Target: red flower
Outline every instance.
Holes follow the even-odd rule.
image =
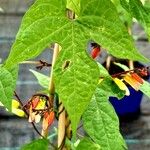
[[[45,112],[43,119],[43,125],[42,123],[43,130],[47,130],[48,127],[51,126],[52,122],[53,123],[55,116],[55,115],[54,111],[50,111],[52,112]]]
[[[94,60],[98,55],[99,57],[101,50],[100,45],[96,44],[97,43],[92,43],[93,50],[92,48],[91,55]]]

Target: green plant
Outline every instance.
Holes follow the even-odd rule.
[[[39,119],[37,115],[33,112],[38,111],[43,112],[45,121],[41,135],[43,137],[43,141],[39,140],[23,147],[24,150],[40,147],[43,145],[46,150],[48,145],[47,140],[48,133],[48,127],[52,122],[53,118],[50,114],[47,118],[46,112],[50,112],[55,111],[56,117],[58,114],[58,146],[51,145],[51,149],[54,148],[62,149],[66,147],[69,149],[76,149],[81,150],[87,149],[91,150],[100,149],[106,149],[121,150],[126,148],[126,145],[119,131],[119,122],[114,110],[108,100],[109,96],[113,96],[121,98],[125,95],[125,90],[121,90],[113,80],[113,79],[102,65],[93,60],[86,51],[87,43],[91,40],[101,45],[101,47],[105,48],[109,54],[119,58],[146,62],[150,61],[140,54],[136,49],[132,38],[124,24],[124,22],[128,22],[128,28],[130,25],[129,20],[131,21],[134,16],[144,27],[149,37],[149,12],[147,11],[149,8],[144,6],[139,0],[130,0],[130,2],[124,0],[117,1],[113,1],[114,4],[109,0],[45,0],[37,0],[26,13],[24,17],[8,58],[0,68],[0,100],[5,107],[10,111],[11,111],[12,98],[16,83],[19,64],[25,61],[37,57],[46,47],[55,42],[51,73],[50,78],[33,71],[32,71],[37,77],[40,83],[43,87],[46,93],[41,95],[39,94],[34,95],[27,105],[23,109],[34,126],[34,121]],[[90,138],[83,137],[79,144],[76,141],[77,130],[81,117],[82,115],[83,127],[88,134]],[[146,88],[150,89],[149,83],[144,84],[140,84],[141,89],[150,97],[150,93]],[[42,66],[51,66],[41,61],[36,63]],[[54,101],[58,103],[58,107],[54,109]],[[116,9],[121,12],[122,22]],[[131,19],[125,19],[127,15]],[[127,74],[131,74],[129,70]]]

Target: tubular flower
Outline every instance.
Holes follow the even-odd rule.
[[[39,121],[40,123],[41,117],[42,110],[44,110],[46,106],[46,99],[42,97],[38,96],[34,96],[31,100],[28,105],[29,105],[29,120],[27,121],[32,122],[38,123]]]
[[[143,84],[143,79],[136,73],[131,73],[132,78],[133,78],[139,82],[141,84]]]
[[[43,119],[42,129],[44,130],[48,130],[46,129],[53,123],[55,116],[55,115],[54,111],[50,111],[52,112],[45,112]]]
[[[101,52],[101,48],[100,45],[97,44],[97,43],[93,43],[91,44],[93,49],[92,48],[91,55],[94,60],[97,56],[99,56]]]
[[[13,113],[18,116],[20,117],[24,117],[25,116],[25,112],[18,107],[20,107],[20,103],[16,100],[13,99],[12,102],[12,113]]]
[[[129,90],[122,80],[121,80],[117,78],[112,79],[114,80],[114,81],[121,90],[125,91],[125,95],[128,96],[130,95],[130,91]]]
[[[141,85],[139,81],[138,81],[131,75],[130,74],[126,74],[124,78],[123,79],[132,87],[137,91],[138,91]]]

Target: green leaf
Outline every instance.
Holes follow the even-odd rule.
[[[89,103],[98,83],[99,75],[99,70],[97,65],[88,55],[86,51],[87,44],[89,40],[93,40],[109,51],[113,55],[121,58],[125,58],[144,61],[147,60],[137,52],[135,48],[132,40],[124,26],[120,20],[116,10],[114,6],[110,1],[106,0],[81,0],[80,7],[80,11],[79,15],[76,19],[72,20],[67,18],[66,13],[66,0],[37,0],[32,6],[26,14],[23,19],[20,29],[5,65],[8,68],[20,62],[37,56],[51,43],[56,42],[60,44],[62,48],[57,59],[56,64],[54,68],[54,77],[56,90],[60,97],[68,113],[71,120],[73,132],[74,134],[75,132],[81,116]]]
[[[71,43],[73,43],[74,47],[78,47],[77,51],[85,50],[86,45],[87,41],[91,39],[94,40],[109,51],[113,55],[117,57],[138,60],[145,61],[146,59],[137,52],[134,46],[133,41],[128,34],[126,29],[120,20],[115,7],[110,1],[106,0],[89,0],[88,2],[85,0],[81,0],[81,8],[79,17],[73,21],[68,19],[66,16],[66,0],[45,0],[44,2],[41,0],[37,0],[33,5],[27,12],[24,17],[19,31],[17,35],[15,43],[13,44],[11,52],[6,62],[6,66],[10,66],[25,60],[38,56],[50,43],[57,42],[64,48],[62,49],[68,48],[67,50],[72,48],[72,46],[68,47],[69,43],[67,42],[71,39]],[[100,4],[103,3],[103,5]]]
[[[74,11],[77,16],[78,16],[80,12],[80,0],[67,0],[67,8],[73,11],[73,13]]]
[[[125,65],[120,63],[114,62],[114,64],[118,66],[124,70],[125,71],[131,70]]]
[[[100,82],[100,87],[104,90],[106,91],[108,96],[117,97],[119,99],[123,98],[124,94],[125,95],[124,91],[120,90],[120,89],[116,84],[111,78],[107,78],[103,81],[102,82],[101,84]]]
[[[123,139],[119,131],[119,121],[115,112],[113,108],[108,99],[110,97],[108,96],[116,95],[116,92],[118,91],[110,91],[112,90],[107,91],[107,89],[103,87],[107,87],[103,84],[106,84],[107,83],[103,83],[99,85],[99,86],[96,90],[94,96],[93,94],[92,100],[88,107],[83,116],[83,124],[84,128],[89,135],[96,143],[100,145],[103,150],[124,150],[124,147],[126,147]]]
[[[150,98],[150,83],[146,81],[142,80],[145,82],[140,86],[140,91],[141,91]]]
[[[77,150],[101,150],[100,145],[97,144],[93,142],[89,139],[87,138],[83,138],[85,139],[82,139],[76,149]]]
[[[30,72],[32,72],[37,79],[39,84],[43,87],[43,88],[48,89],[49,85],[50,78],[47,76],[38,72],[31,69],[30,68]]]
[[[102,78],[106,78],[104,77],[110,78],[111,78],[111,77],[106,69],[107,68],[104,68],[98,61],[97,64],[99,68],[99,75],[100,73],[99,77]]]
[[[18,66],[13,67],[15,68],[9,69],[9,70],[3,67],[0,67],[0,103],[1,101],[3,105],[10,111],[11,111],[11,107],[13,95],[15,89],[17,77],[18,77]]]
[[[133,44],[133,41],[131,37],[127,32],[127,30],[120,20],[117,12],[115,7],[110,0],[98,0],[92,1],[94,0],[89,0],[88,2],[85,0],[81,0],[81,9],[80,16],[78,19],[80,24],[81,23],[84,27],[85,33],[87,33],[87,37],[88,37],[98,43],[104,48],[108,50],[109,53],[117,57],[127,59],[145,61],[144,57],[139,54],[136,50]]]
[[[21,149],[22,150],[48,150],[48,140],[42,139],[37,139],[39,140],[35,140],[28,144],[22,146]]]
[[[111,0],[114,4],[116,7],[119,14],[119,16],[122,21],[126,26],[127,27],[131,27],[132,23],[132,16],[121,6],[120,1],[121,0]]]
[[[130,0],[129,3],[125,0],[121,0],[122,5],[128,12],[132,14],[132,16],[138,20],[145,29],[145,30],[148,35],[148,36],[150,40],[150,18],[149,20],[150,16],[150,8],[148,8],[144,7],[141,1],[139,0]]]

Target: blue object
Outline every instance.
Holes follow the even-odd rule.
[[[119,117],[120,116],[124,116],[128,114],[130,114],[138,112],[140,110],[140,106],[143,94],[142,92],[138,91],[138,92],[133,89],[132,87],[128,87],[130,92],[130,96],[125,96],[123,99],[119,100],[118,99],[114,97],[110,97],[109,99],[115,110]]]

